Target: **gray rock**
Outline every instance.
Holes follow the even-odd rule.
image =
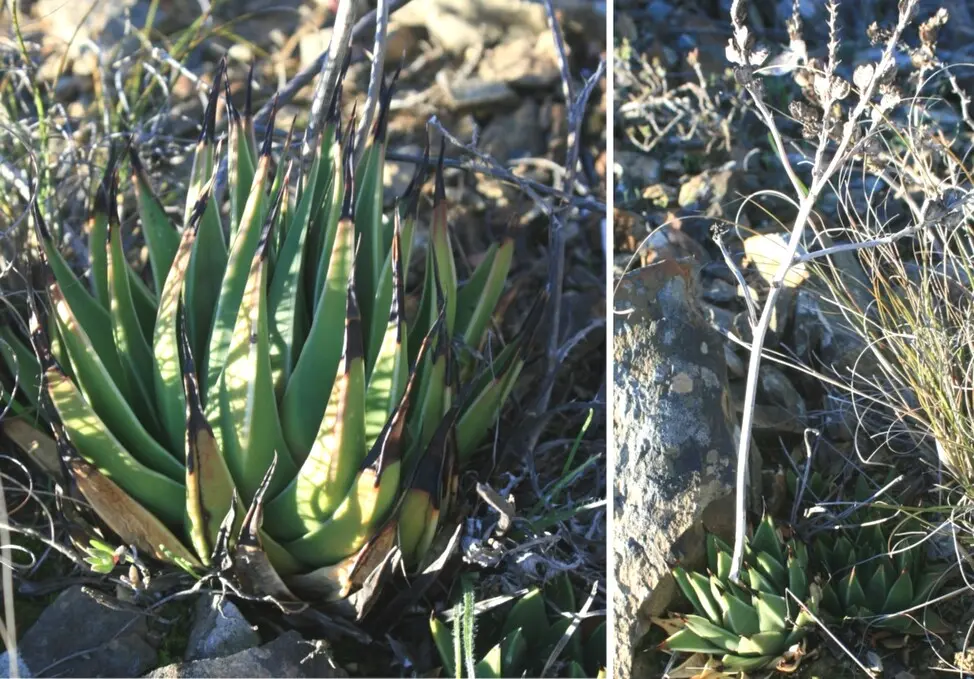
[[[462,55],[467,49],[524,36],[535,36],[547,30],[544,7],[540,4],[517,0],[469,0],[463,3],[452,0],[413,0],[396,13],[396,22],[401,25],[426,27],[432,42],[453,54]]]
[[[777,406],[788,414],[790,424],[803,430],[807,423],[807,412],[804,399],[786,375],[779,369],[771,365],[762,365],[759,374],[759,398]]]
[[[527,99],[517,110],[511,113],[495,116],[486,126],[481,135],[481,147],[488,153],[502,163],[518,157],[531,157],[542,155],[544,151],[544,135],[540,126],[540,110],[538,104],[532,99]]]
[[[725,341],[724,346],[724,352],[728,375],[729,379],[742,379],[746,377],[747,369],[744,361],[736,352],[734,347],[729,341]]]
[[[705,560],[705,529],[728,538],[732,536],[736,439],[739,433],[727,388],[722,338],[713,331],[698,302],[697,275],[692,265],[667,259],[624,276],[615,295],[613,416],[616,445],[614,503],[615,586],[613,596],[616,678],[649,676],[644,668],[634,668],[633,652],[649,627],[650,619],[667,609],[678,591],[669,570],[677,560],[691,569]]]
[[[771,401],[761,382],[759,382],[757,401],[754,407],[752,424],[755,431],[766,431],[776,433],[802,433],[807,425],[804,415],[804,404],[799,414],[785,406]],[[746,389],[746,383],[744,379],[732,381],[729,386],[736,413],[743,413]],[[762,381],[765,376],[764,369],[762,365]]]
[[[149,0],[100,0],[96,3],[66,2],[62,0],[38,0],[33,5],[32,13],[43,22],[46,35],[70,47],[69,56],[74,58],[80,55],[87,39],[106,47],[114,47],[126,34],[126,22],[130,20],[133,27],[139,29],[145,25],[150,4]],[[161,4],[155,17],[154,28],[166,32],[188,26],[200,11],[198,0],[177,0]]]
[[[536,36],[527,36],[503,42],[489,51],[482,61],[478,70],[480,77],[486,80],[502,81],[517,87],[546,88],[560,79],[560,71],[558,66],[556,50],[550,30]]]
[[[442,88],[446,96],[448,105],[455,111],[467,112],[483,109],[503,108],[517,102],[518,96],[506,83],[498,81],[486,81],[479,79],[472,79],[455,82],[451,82],[445,71],[438,74],[437,81]]]
[[[655,22],[663,22],[669,17],[672,12],[673,8],[670,3],[659,0],[653,0],[647,5],[646,9],[648,16]]]
[[[98,677],[131,677],[140,675],[155,664],[157,652],[146,640],[148,628],[144,615],[128,610],[117,610],[98,602],[77,586],[65,590],[42,614],[20,641],[19,650],[24,661],[34,674]],[[73,655],[49,670],[45,671],[50,666]]]
[[[314,677],[348,677],[347,673],[337,667],[323,642],[310,642],[305,640],[296,631],[288,631],[270,643],[223,657],[171,664],[154,670],[144,676],[162,679],[172,679],[184,677],[212,678],[235,677],[284,677],[291,678]]]
[[[678,200],[680,207],[687,207],[695,206],[702,207],[712,204],[719,204],[723,202],[728,193],[733,174],[733,170],[719,170],[713,171],[709,170],[692,177],[681,185]]]
[[[702,293],[702,299],[713,304],[727,304],[737,299],[739,287],[729,283],[719,278],[710,278],[706,283]]]
[[[793,325],[790,339],[790,343],[796,354],[802,360],[810,361],[812,357],[818,353],[823,338],[832,335],[831,325],[827,317],[821,310],[816,293],[809,290],[799,290],[796,295]]]
[[[841,314],[829,309],[818,301],[826,294],[819,291],[799,291],[796,296],[793,327],[791,333],[791,342],[799,358],[810,361],[818,368],[841,379],[847,379],[852,370],[861,378],[870,378],[880,372],[880,366],[875,356],[869,349],[863,338]]]
[[[620,169],[619,178],[633,189],[641,190],[645,187],[656,184],[660,177],[660,162],[647,153],[623,150],[616,152],[615,160]]]
[[[260,645],[261,640],[259,634],[248,622],[235,604],[227,599],[211,594],[205,594],[197,600],[194,613],[194,622],[189,634],[187,647],[184,658],[188,661],[226,656]]]

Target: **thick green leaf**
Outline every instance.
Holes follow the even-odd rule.
[[[133,181],[142,229],[148,250],[154,284],[157,293],[161,292],[179,244],[180,237],[168,218],[162,205],[152,189],[149,179],[134,146],[130,146],[130,162],[133,174]]]
[[[758,614],[754,607],[742,601],[732,594],[727,593],[723,595],[724,612],[723,621],[726,626],[734,632],[742,636],[753,636],[761,631]]]
[[[220,378],[226,394],[220,394],[220,444],[237,487],[246,503],[251,502],[277,452],[278,468],[269,485],[268,494],[273,498],[293,477],[297,468],[287,449],[280,425],[271,375],[266,290],[268,237],[272,215],[267,220],[254,254],[226,355],[225,369]],[[211,423],[217,420],[208,410],[207,416]]]
[[[268,123],[268,131],[239,229],[231,245],[225,268],[218,268],[207,275],[210,288],[216,288],[214,282],[221,272],[225,271],[215,299],[215,311],[213,315],[212,331],[209,336],[209,349],[205,366],[206,379],[205,386],[209,402],[218,386],[218,381],[226,363],[232,337],[249,275],[265,229],[265,220],[268,210],[267,190],[271,163],[270,155],[273,124],[273,116]],[[199,239],[203,237],[206,220],[204,212],[204,219],[194,252],[199,251]],[[187,287],[187,305],[193,309],[195,304]],[[191,332],[194,349],[199,345]],[[197,314],[202,313],[198,307],[194,309]]]
[[[914,603],[914,591],[912,578],[908,572],[904,571],[899,576],[890,589],[882,607],[878,612],[887,613],[893,613],[901,611],[911,607]],[[880,599],[875,599],[872,601],[877,601]]]

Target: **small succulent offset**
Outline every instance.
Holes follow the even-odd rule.
[[[927,562],[926,544],[920,544],[923,536],[919,522],[896,515],[895,509],[878,507],[870,498],[871,494],[864,476],[860,476],[855,491],[856,501],[864,503],[845,522],[853,527],[820,534],[813,543],[813,554],[832,578],[823,584],[821,608],[826,617],[836,620],[865,620],[872,627],[900,634],[924,634],[926,630],[946,631],[944,623],[933,609],[923,606],[945,581],[946,567]]]
[[[606,624],[603,618],[594,628],[588,629],[575,623],[572,616],[577,610],[575,597],[567,575],[561,574],[541,589],[533,588],[515,603],[504,616],[499,617],[484,613],[483,617],[492,617],[492,622],[475,623],[473,589],[467,581],[463,597],[454,608],[452,626],[448,625],[435,615],[430,618],[431,633],[442,664],[442,677],[492,678],[526,676],[556,676],[572,678],[603,677],[606,663]],[[551,668],[544,667],[552,653],[561,642],[565,642]],[[566,642],[563,637],[570,632]]]
[[[523,366],[543,305],[539,299],[521,334],[484,364],[482,347],[512,262],[513,238],[494,244],[466,282],[460,286],[447,221],[442,165],[438,168],[421,301],[415,314],[405,317],[405,274],[409,269],[425,162],[390,215],[383,214],[383,171],[390,86],[384,89],[370,140],[353,169],[355,124],[340,120],[340,85],[303,157],[292,157],[290,143],[276,162],[272,155],[273,113],[261,147],[255,143],[249,87],[243,116],[236,110],[227,87],[228,209],[212,193],[220,157],[214,126],[225,65],[212,88],[192,168],[181,226],[172,225],[132,145],[128,162],[152,276],[149,284],[127,263],[117,205],[119,160],[114,154],[90,216],[90,278],[81,281],[62,254],[35,206],[33,219],[44,255],[34,264],[45,278],[44,303],[31,302],[30,320],[2,323],[1,367],[20,381],[13,414],[44,421],[55,436],[61,461],[94,511],[123,541],[159,559],[195,569],[227,566],[254,591],[284,599],[345,597],[374,573],[396,546],[409,569],[421,564],[456,491],[459,465],[467,461],[496,419]]]
[[[123,560],[125,552],[125,547],[120,547],[114,548],[106,543],[96,539],[91,539],[87,547],[83,548],[86,555],[83,559],[91,567],[92,571],[101,574],[109,574]]]
[[[771,518],[765,516],[745,547],[744,567],[740,584],[730,581],[731,548],[711,533],[707,538],[708,573],[689,572],[679,567],[674,568],[673,575],[682,592],[693,606],[695,613],[654,620],[670,635],[661,645],[666,651],[711,655],[708,667],[728,674],[769,668],[790,671],[797,667],[804,653],[804,638],[814,619],[798,602],[802,603],[813,616],[817,611],[818,587],[808,579],[809,556],[805,545],[795,539],[783,540]]]

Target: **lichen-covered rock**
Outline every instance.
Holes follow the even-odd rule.
[[[613,415],[615,447],[614,536],[616,586],[613,591],[616,678],[647,676],[633,667],[633,651],[649,626],[649,617],[664,612],[677,592],[669,570],[677,560],[691,568],[705,554],[704,529],[729,537],[732,531],[737,424],[728,393],[722,338],[713,330],[699,305],[694,265],[669,259],[630,273],[621,280],[615,295],[613,363],[614,377]]]
[[[248,622],[234,603],[225,598],[210,594],[205,594],[198,599],[194,611],[194,618],[184,658],[188,661],[226,656],[257,646],[261,641],[259,634]]]

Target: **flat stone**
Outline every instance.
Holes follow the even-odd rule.
[[[247,649],[228,656],[167,665],[156,669],[143,676],[161,679],[192,677],[203,679],[233,677],[270,677],[293,678],[316,677],[326,678],[347,677],[347,673],[336,666],[324,642],[311,642],[304,640],[297,631],[288,631],[273,641],[259,647]]]
[[[515,112],[496,116],[486,125],[480,139],[481,148],[502,163],[518,157],[536,157],[544,154],[544,137],[539,123],[540,115],[539,105],[532,99],[527,99]]]
[[[645,262],[650,263],[664,259],[685,260],[692,260],[698,265],[709,261],[710,257],[706,250],[694,239],[688,235],[680,228],[672,224],[666,224],[660,228],[652,230],[645,242],[644,247],[646,251]]]
[[[616,440],[613,538],[617,584],[612,593],[615,641],[614,676],[623,679],[647,676],[645,668],[635,667],[634,651],[649,628],[651,616],[662,614],[679,592],[670,570],[677,561],[691,569],[705,562],[705,532],[710,531],[729,539],[733,533],[736,443],[739,430],[728,391],[723,340],[712,328],[698,301],[697,268],[690,263],[666,259],[623,276],[615,296],[613,367],[615,384],[613,406],[614,435]],[[752,461],[752,471],[761,469]]]
[[[702,294],[702,299],[713,304],[728,304],[737,299],[738,295],[738,288],[720,278],[712,278],[707,280]]]
[[[496,43],[503,39],[509,40],[523,36],[535,36],[547,30],[547,24],[543,5],[522,0],[467,0],[461,3],[454,0],[413,0],[396,13],[397,24],[426,27],[432,42],[451,54],[462,55],[469,48]]]
[[[615,161],[618,168],[618,178],[631,188],[641,190],[645,187],[656,184],[660,177],[660,162],[649,154],[642,152],[622,150],[616,152]]]
[[[42,614],[21,640],[18,648],[23,660],[34,674],[98,677],[131,677],[140,675],[156,663],[157,651],[145,640],[148,629],[145,617],[133,611],[113,609],[97,601],[83,591],[81,586],[66,589]],[[63,659],[76,654],[80,654],[53,667],[45,673],[45,669]]]
[[[420,37],[416,28],[409,26],[399,25],[394,22],[389,26],[386,38],[386,48],[384,64],[387,69],[397,67],[400,62],[404,61],[408,63],[420,50]]]
[[[730,170],[720,170],[712,171],[708,170],[692,177],[680,186],[678,202],[681,207],[689,207],[694,206],[703,207],[714,203],[719,204],[723,202],[727,196],[731,180],[734,172]]]
[[[448,104],[454,111],[468,111],[503,107],[515,104],[519,99],[518,95],[503,81],[488,81],[477,78],[455,82],[451,82],[442,71],[437,80],[447,96]]]
[[[67,2],[63,0],[38,0],[33,4],[32,12],[43,24],[46,36],[66,47],[70,45],[69,57],[74,58],[82,54],[84,44],[89,40],[106,47],[113,47],[125,37],[125,24],[130,20],[134,28],[139,29],[145,25],[150,4],[149,0],[100,0],[96,3],[86,2]],[[188,26],[200,11],[198,0],[169,0],[159,5],[154,24],[156,30],[167,32]],[[138,41],[132,38],[129,48],[138,45]]]
[[[749,237],[744,241],[744,249],[746,256],[746,261],[752,265],[766,283],[770,284],[787,252],[787,240],[785,236],[777,233],[770,234],[760,234]],[[796,288],[809,278],[809,270],[805,264],[796,264],[791,267],[784,279],[784,286],[788,288]]]
[[[549,30],[537,36],[527,36],[503,42],[489,51],[481,63],[479,70],[480,77],[489,80],[502,80],[516,87],[545,88],[560,80],[560,73],[553,38]]]
[[[772,365],[762,365],[759,374],[759,397],[769,403],[779,406],[792,416],[799,426],[803,428],[807,423],[807,412],[804,399],[786,375],[780,370]]]
[[[205,594],[197,600],[194,612],[194,622],[189,634],[185,657],[187,661],[227,656],[259,645],[261,641],[259,634],[244,617],[237,606],[229,600],[212,594]]]

